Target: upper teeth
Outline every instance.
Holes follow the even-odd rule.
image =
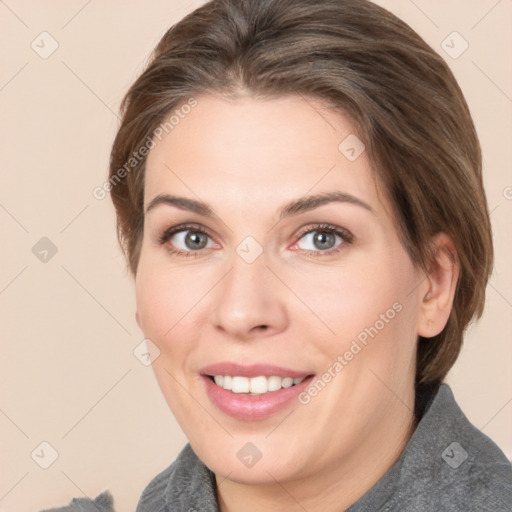
[[[273,376],[269,377],[261,376],[250,378],[242,376],[231,376],[215,375],[214,380],[217,385],[235,393],[247,393],[260,394],[272,391],[276,391],[282,388],[288,388],[303,381],[304,377],[294,379],[290,377],[282,378],[278,376]]]

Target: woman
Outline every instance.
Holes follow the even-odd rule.
[[[480,148],[466,102],[448,66],[414,31],[387,11],[365,0],[212,0],[186,17],[163,36],[148,66],[123,99],[121,124],[112,149],[109,187],[118,218],[118,232],[136,283],[137,321],[148,341],[158,384],[189,441],[179,458],[149,484],[140,499],[137,512],[168,510],[239,511],[512,510],[512,471],[500,448],[468,422],[443,379],[458,357],[467,323],[481,315],[493,254],[488,210],[482,184]]]

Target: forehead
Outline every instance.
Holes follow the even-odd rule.
[[[293,199],[308,194],[335,190],[353,195],[368,203],[378,201],[370,163],[364,150],[357,158],[353,158],[363,147],[350,120],[317,100],[295,96],[264,100],[247,97],[231,100],[211,95],[196,97],[197,105],[185,114],[174,117],[175,124],[160,139],[154,138],[156,144],[149,154],[146,167],[145,204],[157,195],[164,193],[200,198],[219,208],[227,204],[245,211],[264,206],[280,205],[288,199]]]

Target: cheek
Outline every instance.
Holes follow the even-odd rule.
[[[158,343],[164,340],[170,340],[174,337],[176,332],[189,328],[192,324],[194,319],[197,328],[197,315],[200,310],[197,306],[208,289],[208,277],[190,268],[173,268],[168,265],[161,265],[159,261],[149,257],[141,257],[136,280],[136,297],[137,309],[144,334],[149,337],[153,336]]]
[[[200,309],[195,307],[203,294],[197,280],[190,278],[190,271],[172,270],[163,267],[154,259],[141,257],[136,280],[136,301],[141,327],[145,337],[150,339],[159,349],[159,356],[153,361],[152,366],[157,381],[168,405],[186,432],[187,422],[181,423],[191,414],[184,405],[190,402],[190,398],[183,387],[184,380],[189,371],[187,367],[190,355],[196,348],[198,336],[198,316]]]
[[[391,359],[398,364],[409,358],[414,345],[417,310],[415,304],[415,294],[411,293],[416,283],[416,270],[404,250],[390,251],[389,256],[380,258],[361,258],[342,267],[316,270],[314,280],[310,272],[295,276],[296,292],[299,297],[305,297],[304,301],[316,318],[308,318],[326,334],[316,338],[317,348],[332,361],[348,350],[361,354],[366,350],[358,351],[357,345],[365,349],[375,340],[379,345],[366,355],[389,359],[389,364],[394,364]],[[304,314],[299,323],[306,321]],[[397,352],[401,352],[397,360]]]
[[[411,299],[410,292],[414,287],[414,270],[405,257],[402,261],[382,260],[376,265],[375,259],[361,260],[357,263],[335,268],[319,268],[312,272],[297,273],[293,276],[294,290],[299,298],[303,298],[310,311],[317,318],[320,328],[323,322],[327,334],[349,339],[376,323],[378,328],[382,329],[382,320],[387,324],[398,316],[398,310],[402,310]]]

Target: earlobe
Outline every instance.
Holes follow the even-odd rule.
[[[433,238],[431,243],[432,253],[429,269],[425,282],[427,289],[423,296],[419,305],[418,328],[418,335],[427,338],[438,335],[444,328],[448,320],[453,304],[459,271],[459,266],[455,247],[450,237],[444,233],[439,233]]]

